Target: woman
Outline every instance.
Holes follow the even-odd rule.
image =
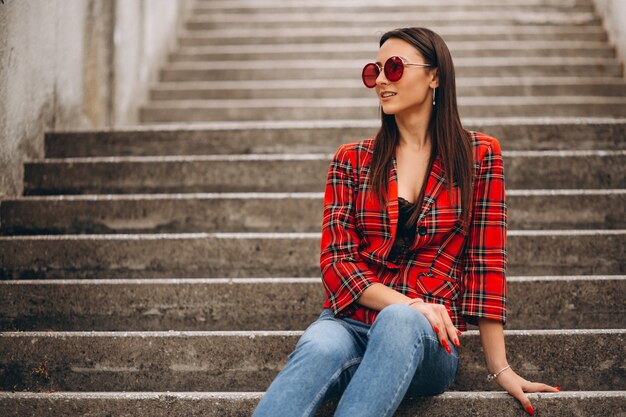
[[[490,379],[515,397],[531,416],[535,412],[524,392],[556,391],[560,388],[526,381],[507,364],[502,326],[506,323],[506,210],[503,163],[498,139],[463,129],[457,109],[454,69],[450,53],[442,38],[426,28],[403,28],[382,35],[376,63],[366,65],[362,73],[364,85],[375,90],[381,105],[382,125],[375,138],[339,146],[330,163],[325,191],[320,263],[326,298],[320,317],[306,329],[284,367],[260,401],[253,416],[312,416],[327,397],[340,396],[335,416],[392,416],[404,396],[436,395],[445,391],[458,375],[460,338],[468,322],[478,325]]]

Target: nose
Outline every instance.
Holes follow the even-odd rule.
[[[384,75],[384,70],[381,70],[379,73],[378,77],[376,79],[376,84],[379,85],[388,84],[389,82],[386,78],[385,73]]]

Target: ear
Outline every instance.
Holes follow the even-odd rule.
[[[435,69],[431,69],[431,74],[430,72],[431,80],[429,86],[431,88],[436,88],[440,85],[439,84],[438,67],[433,68]]]

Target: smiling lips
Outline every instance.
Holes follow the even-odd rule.
[[[380,93],[380,97],[382,98],[386,98],[391,97],[396,95],[398,93],[386,91],[384,91]]]

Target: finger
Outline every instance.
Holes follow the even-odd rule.
[[[431,305],[429,305],[426,312],[424,314],[432,326],[434,331],[441,343],[443,331],[444,328],[440,315],[434,313]]]
[[[440,332],[438,334],[441,344],[448,354],[452,354],[452,351],[450,347],[451,340],[449,338],[449,327],[444,316],[448,316],[444,306],[440,304],[432,306],[438,319],[441,324]]]
[[[456,348],[460,347],[460,342],[457,335],[457,330],[453,323],[451,318],[444,306],[442,318],[446,327],[448,337],[451,342],[455,344]]]
[[[560,391],[560,387],[553,387],[543,383],[533,383],[531,382],[522,387],[525,392],[556,392]]]
[[[534,410],[530,401],[524,394],[523,389],[522,391],[521,387],[516,385],[517,386],[509,391],[509,392],[512,396],[518,400],[529,415],[534,415]]]
[[[429,311],[427,315],[427,317],[433,328],[439,340],[441,340],[442,329],[444,328],[439,316]]]

